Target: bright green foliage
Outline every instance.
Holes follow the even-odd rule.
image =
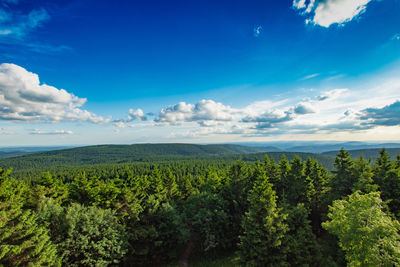
[[[243,233],[240,237],[239,250],[240,264],[250,266],[283,266],[287,265],[286,256],[288,248],[283,245],[283,241],[288,228],[285,221],[287,215],[281,213],[276,204],[276,195],[271,185],[265,175],[259,177],[249,195],[248,200],[250,206],[243,219]]]
[[[323,227],[338,237],[340,246],[345,252],[347,261],[349,266],[396,266],[400,265],[400,247],[399,222],[394,220],[382,211],[383,205],[378,192],[374,192],[363,195],[358,192],[356,192],[349,196],[348,200],[336,200],[331,207],[328,216],[330,220],[323,223]]]
[[[126,251],[126,239],[128,234],[118,222],[114,213],[109,210],[105,210],[91,206],[87,207],[77,204],[73,204],[66,209],[65,220],[66,235],[64,241],[60,245],[64,256],[63,261],[65,265],[72,266],[106,266],[120,262]]]
[[[173,172],[169,169],[168,168],[166,175],[164,179],[164,185],[166,189],[168,198],[173,199],[177,198],[179,194],[178,186],[176,183],[176,178]]]
[[[38,184],[35,190],[37,196],[40,200],[43,197],[49,197],[54,198],[61,202],[65,201],[67,198],[69,193],[67,188],[62,181],[62,180],[54,177],[48,172],[44,172],[46,173],[43,173],[39,180]]]
[[[49,234],[53,243],[58,244],[64,241],[66,231],[65,218],[65,209],[55,200],[51,198],[44,198],[39,202],[36,214],[38,219],[38,223],[45,226],[49,229]]]
[[[56,254],[57,253],[56,246],[52,244],[46,228],[37,224],[35,215],[28,209],[23,209],[24,201],[21,200],[24,189],[22,183],[6,179],[1,182],[0,188],[0,266],[24,266],[28,265],[39,266],[59,266],[60,262]],[[9,187],[14,187],[14,193],[6,192]]]
[[[355,183],[353,187],[353,192],[358,191],[365,193],[375,192],[377,191],[379,186],[375,184],[374,185],[373,177],[372,179],[373,175],[372,169],[369,162],[368,162],[362,157],[359,158],[354,160],[354,165],[353,174],[356,179],[358,179]]]

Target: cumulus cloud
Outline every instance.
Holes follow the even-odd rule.
[[[293,110],[295,114],[302,115],[316,113],[317,111],[316,109],[311,103],[307,102],[301,102],[295,106]]]
[[[306,22],[310,23],[324,27],[329,27],[333,24],[337,24],[342,25],[352,20],[361,14],[365,11],[369,2],[374,1],[372,0],[311,0],[306,3],[306,1],[300,0],[293,0],[293,8],[300,10],[302,15],[307,16]]]
[[[260,129],[277,127],[277,123],[278,124],[292,120],[294,118],[293,113],[292,113],[288,111],[272,110],[273,111],[268,111],[256,116],[247,116],[243,118],[242,118],[241,122],[249,123],[254,122],[252,123],[257,123],[256,128]]]
[[[226,106],[219,102],[216,102],[212,100],[204,100],[204,99],[195,104],[188,104],[184,102],[181,102],[175,105],[170,106],[161,110],[158,116],[154,121],[161,124],[177,125],[183,122],[197,122],[200,124],[205,124],[209,121],[231,121],[235,119],[241,112],[240,110],[234,109],[229,106]]]
[[[364,121],[365,121],[366,124],[380,126],[393,126],[400,125],[400,101],[397,101],[393,103],[382,108],[368,108],[361,111],[360,119]]]
[[[58,89],[52,86],[40,83],[38,75],[30,72],[23,68],[14,64],[4,63],[0,65],[0,119],[7,120],[38,122],[83,121],[87,121],[95,123],[102,123],[111,121],[81,108],[86,103],[86,98],[80,98],[69,92],[63,89]]]
[[[73,133],[72,131],[68,130],[60,130],[48,131],[44,131],[37,129],[35,129],[31,132],[29,133],[32,135],[72,135]]]
[[[147,120],[147,116],[144,114],[143,110],[139,108],[139,109],[134,110],[132,109],[129,110],[129,115],[128,123],[129,121],[138,120],[145,121]]]

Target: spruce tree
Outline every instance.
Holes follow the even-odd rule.
[[[242,222],[243,232],[240,237],[239,250],[239,260],[242,265],[253,266],[283,266],[287,265],[286,257],[287,249],[283,244],[284,236],[288,230],[288,226],[285,222],[287,215],[282,213],[277,207],[276,203],[277,199],[275,192],[265,175],[260,175],[250,192],[248,199],[249,203],[249,209],[244,216]]]
[[[12,180],[4,177],[0,185],[0,266],[25,266],[29,265],[38,266],[60,266],[60,258],[57,257],[57,248],[50,240],[47,229],[45,227],[38,225],[35,214],[29,209],[23,208],[24,200],[24,194],[26,189],[22,182]],[[13,188],[13,190],[8,189]]]

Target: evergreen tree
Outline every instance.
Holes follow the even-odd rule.
[[[353,174],[353,162],[350,156],[350,153],[342,149],[341,149],[336,157],[334,165],[335,169],[333,172],[334,176],[332,178],[330,182],[330,199],[331,201],[339,199],[352,193],[352,189],[356,179]]]
[[[5,178],[1,181],[0,188],[0,266],[60,266],[60,260],[57,256],[57,247],[50,241],[47,228],[38,225],[35,215],[28,209],[23,208],[24,203],[22,194],[25,190],[20,182],[9,180]],[[8,188],[14,187],[14,192],[10,193]]]
[[[354,185],[353,188],[353,192],[358,191],[362,192],[363,193],[367,193],[374,192],[378,190],[378,185],[374,184],[373,178],[373,174],[372,169],[370,165],[370,162],[367,162],[361,155],[361,157],[355,160],[354,159],[354,164],[353,175],[357,180]]]
[[[276,200],[276,196],[272,187],[265,175],[259,177],[253,188],[250,192],[248,199],[249,203],[249,209],[243,218],[243,233],[240,237],[239,250],[239,260],[242,265],[253,266],[287,266],[287,261],[286,257],[287,249],[283,244],[284,237],[288,230],[288,227],[285,221],[287,215],[282,213],[277,207]]]
[[[286,192],[287,190],[286,198],[290,205],[295,205],[298,203],[302,203],[306,202],[307,198],[307,186],[306,179],[304,175],[304,166],[300,158],[297,156],[290,162],[291,166],[287,178],[287,183],[286,188],[287,186]]]
[[[287,250],[288,250],[287,259],[289,266],[320,266],[321,262],[321,256],[317,246],[316,238],[312,231],[311,225],[308,219],[308,211],[303,204],[299,204],[293,207],[285,206],[284,211],[287,215],[288,213],[287,222],[289,230],[285,235],[283,243]]]
[[[111,264],[118,264],[127,251],[127,242],[128,234],[123,227],[119,223],[113,212],[92,206],[88,207],[73,203],[65,212],[65,224],[66,233],[65,240],[59,245],[63,252],[63,261],[65,265],[72,266],[107,266]]]

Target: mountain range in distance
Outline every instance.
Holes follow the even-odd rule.
[[[363,144],[359,142],[347,142],[349,143],[325,144],[299,144],[283,149],[283,145],[279,147],[266,144],[249,145],[227,144],[212,144],[206,145],[174,143],[152,144],[114,145],[100,145],[69,148],[65,147],[38,147],[0,148],[0,154],[3,158],[0,159],[0,168],[28,169],[54,167],[59,166],[66,166],[100,164],[114,164],[136,162],[153,162],[183,160],[213,160],[215,159],[229,161],[236,160],[241,158],[245,161],[252,161],[263,160],[266,153],[275,161],[279,161],[283,154],[290,160],[297,154],[303,161],[309,157],[316,159],[328,169],[332,169],[335,157],[339,149],[343,148],[347,150],[351,153],[353,158],[362,155],[366,158],[376,159],[379,155],[379,151],[385,146],[389,154],[393,158],[400,153],[400,144],[393,143],[377,144]],[[351,149],[363,147],[361,149]]]

